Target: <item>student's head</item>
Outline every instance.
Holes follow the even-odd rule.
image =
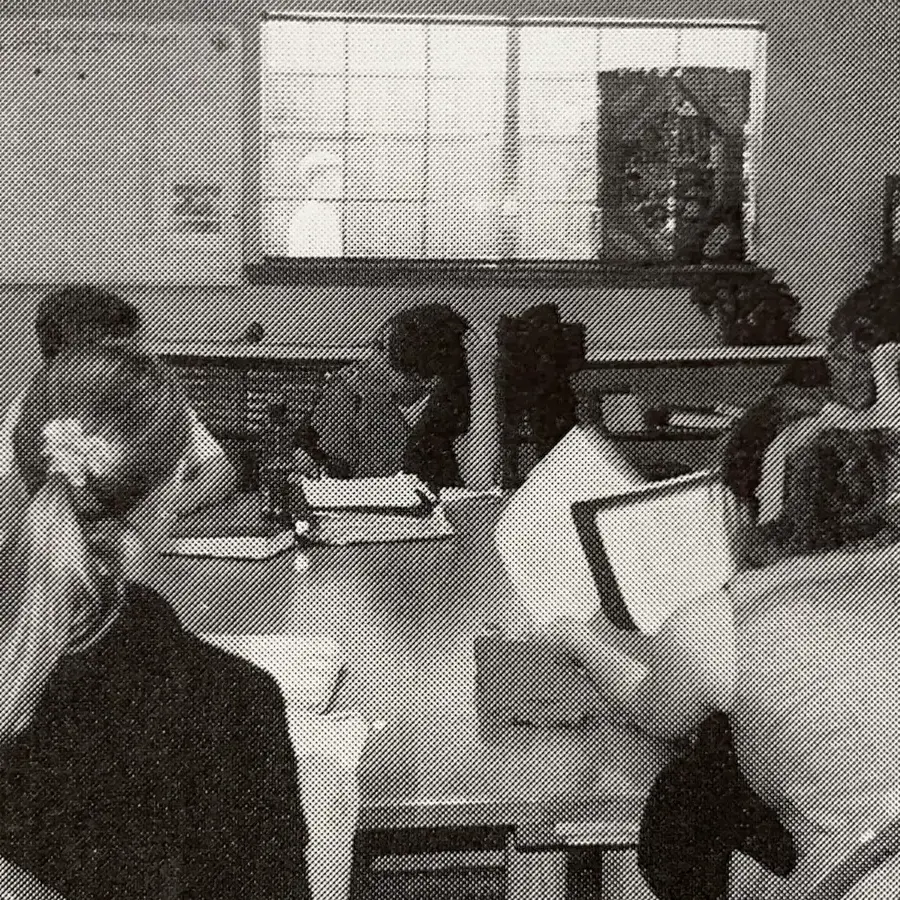
[[[40,351],[45,363],[50,363],[60,354],[69,349],[86,346],[110,338],[131,338],[141,329],[140,313],[135,306],[114,294],[90,285],[70,285],[48,294],[39,303],[35,323],[35,329]]]
[[[871,363],[871,354],[875,347],[881,344],[900,341],[900,261],[893,260],[874,266],[862,285],[848,296],[837,308],[831,318],[828,331],[828,363],[834,397],[840,403],[860,409],[870,406],[876,398]]]
[[[743,414],[730,430],[723,457],[723,476],[727,485],[739,500],[748,504],[755,513],[756,497],[766,452],[778,434],[795,421],[817,413],[823,404],[828,381],[828,372],[825,362],[819,359],[812,358],[790,361],[774,389],[766,399]]]
[[[384,326],[378,346],[395,377],[397,392],[413,401],[427,391],[430,384],[439,379],[449,383],[464,380],[467,376],[464,336],[468,327],[467,321],[448,306],[437,304],[424,304],[401,311],[390,318]]]
[[[91,640],[121,602],[121,587],[139,553],[141,534],[170,509],[175,499],[190,441],[190,417],[178,385],[166,369],[154,359],[119,347],[98,346],[67,351],[34,378],[25,396],[13,440],[16,461],[28,495],[27,505],[2,549],[5,607],[0,626],[0,742],[27,720],[38,694],[58,660]]]

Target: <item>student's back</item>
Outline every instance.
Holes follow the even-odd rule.
[[[294,762],[279,691],[269,675],[185,632],[163,599],[136,585],[127,586],[125,608],[107,632],[92,645],[63,659],[54,671],[29,725],[0,753],[0,853],[70,900],[99,897],[134,898],[217,897],[282,898],[304,896],[305,875],[302,852],[307,841],[294,778]]]
[[[142,562],[151,562],[154,531],[176,505],[190,440],[190,417],[173,378],[154,360],[111,347],[67,353],[37,377],[25,397],[13,444],[29,500],[0,557],[3,600],[0,625],[0,854],[72,900],[111,898],[308,898],[303,853],[307,839],[282,698],[273,680],[255,667],[209,646],[184,630],[164,600],[137,582]]]

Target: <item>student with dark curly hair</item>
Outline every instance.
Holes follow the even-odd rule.
[[[470,417],[470,381],[464,344],[467,322],[451,308],[438,304],[425,304],[398,312],[385,323],[371,357],[363,364],[340,371],[330,381],[311,418],[316,450],[322,456],[327,472],[335,477],[358,477],[388,475],[404,471],[416,475],[435,489],[461,484],[455,441],[468,430]],[[301,469],[309,466],[303,459]]]

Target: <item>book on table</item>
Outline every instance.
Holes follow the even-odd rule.
[[[427,518],[439,500],[425,483],[413,474],[398,473],[390,476],[341,479],[333,478],[310,479],[306,478],[299,479],[299,484],[310,508],[316,511],[347,511],[405,515],[420,515]]]
[[[241,494],[226,503],[204,509],[176,520],[161,548],[161,552],[166,555],[259,560],[270,558],[292,548],[295,542],[295,531],[293,525],[264,518],[261,512],[259,498],[254,494]]]
[[[312,525],[308,538],[310,542],[331,545],[341,545],[432,540],[451,536],[454,532],[437,497],[419,478],[406,473],[399,473],[394,476],[344,479],[301,479],[300,486],[311,511]]]

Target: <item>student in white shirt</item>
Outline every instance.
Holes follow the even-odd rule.
[[[141,327],[140,313],[134,305],[112,293],[90,285],[70,285],[49,294],[39,302],[34,327],[43,363],[46,367],[63,351],[111,339],[130,339],[138,335]],[[192,438],[189,470],[183,492],[179,500],[179,510],[184,514],[227,497],[236,486],[236,474],[220,446],[192,411]],[[0,425],[0,481],[8,500],[14,501],[19,490],[12,448],[12,436],[20,416],[22,398],[20,394],[9,406]]]
[[[723,592],[696,600],[672,614],[655,635],[631,639],[604,621],[557,620],[547,631],[561,651],[585,668],[598,693],[642,730],[671,740],[689,737],[711,714],[728,713],[740,769],[755,793],[776,812],[797,845],[798,865],[786,881],[766,875],[732,894],[737,898],[798,898],[861,843],[900,815],[900,655],[900,588],[896,577],[900,548],[885,506],[884,473],[877,438],[834,433],[821,436],[792,457],[783,486],[782,514],[774,527],[750,535],[762,551],[762,567],[738,573]],[[648,672],[638,685],[623,678],[636,657]],[[536,552],[523,541],[520,554]]]

